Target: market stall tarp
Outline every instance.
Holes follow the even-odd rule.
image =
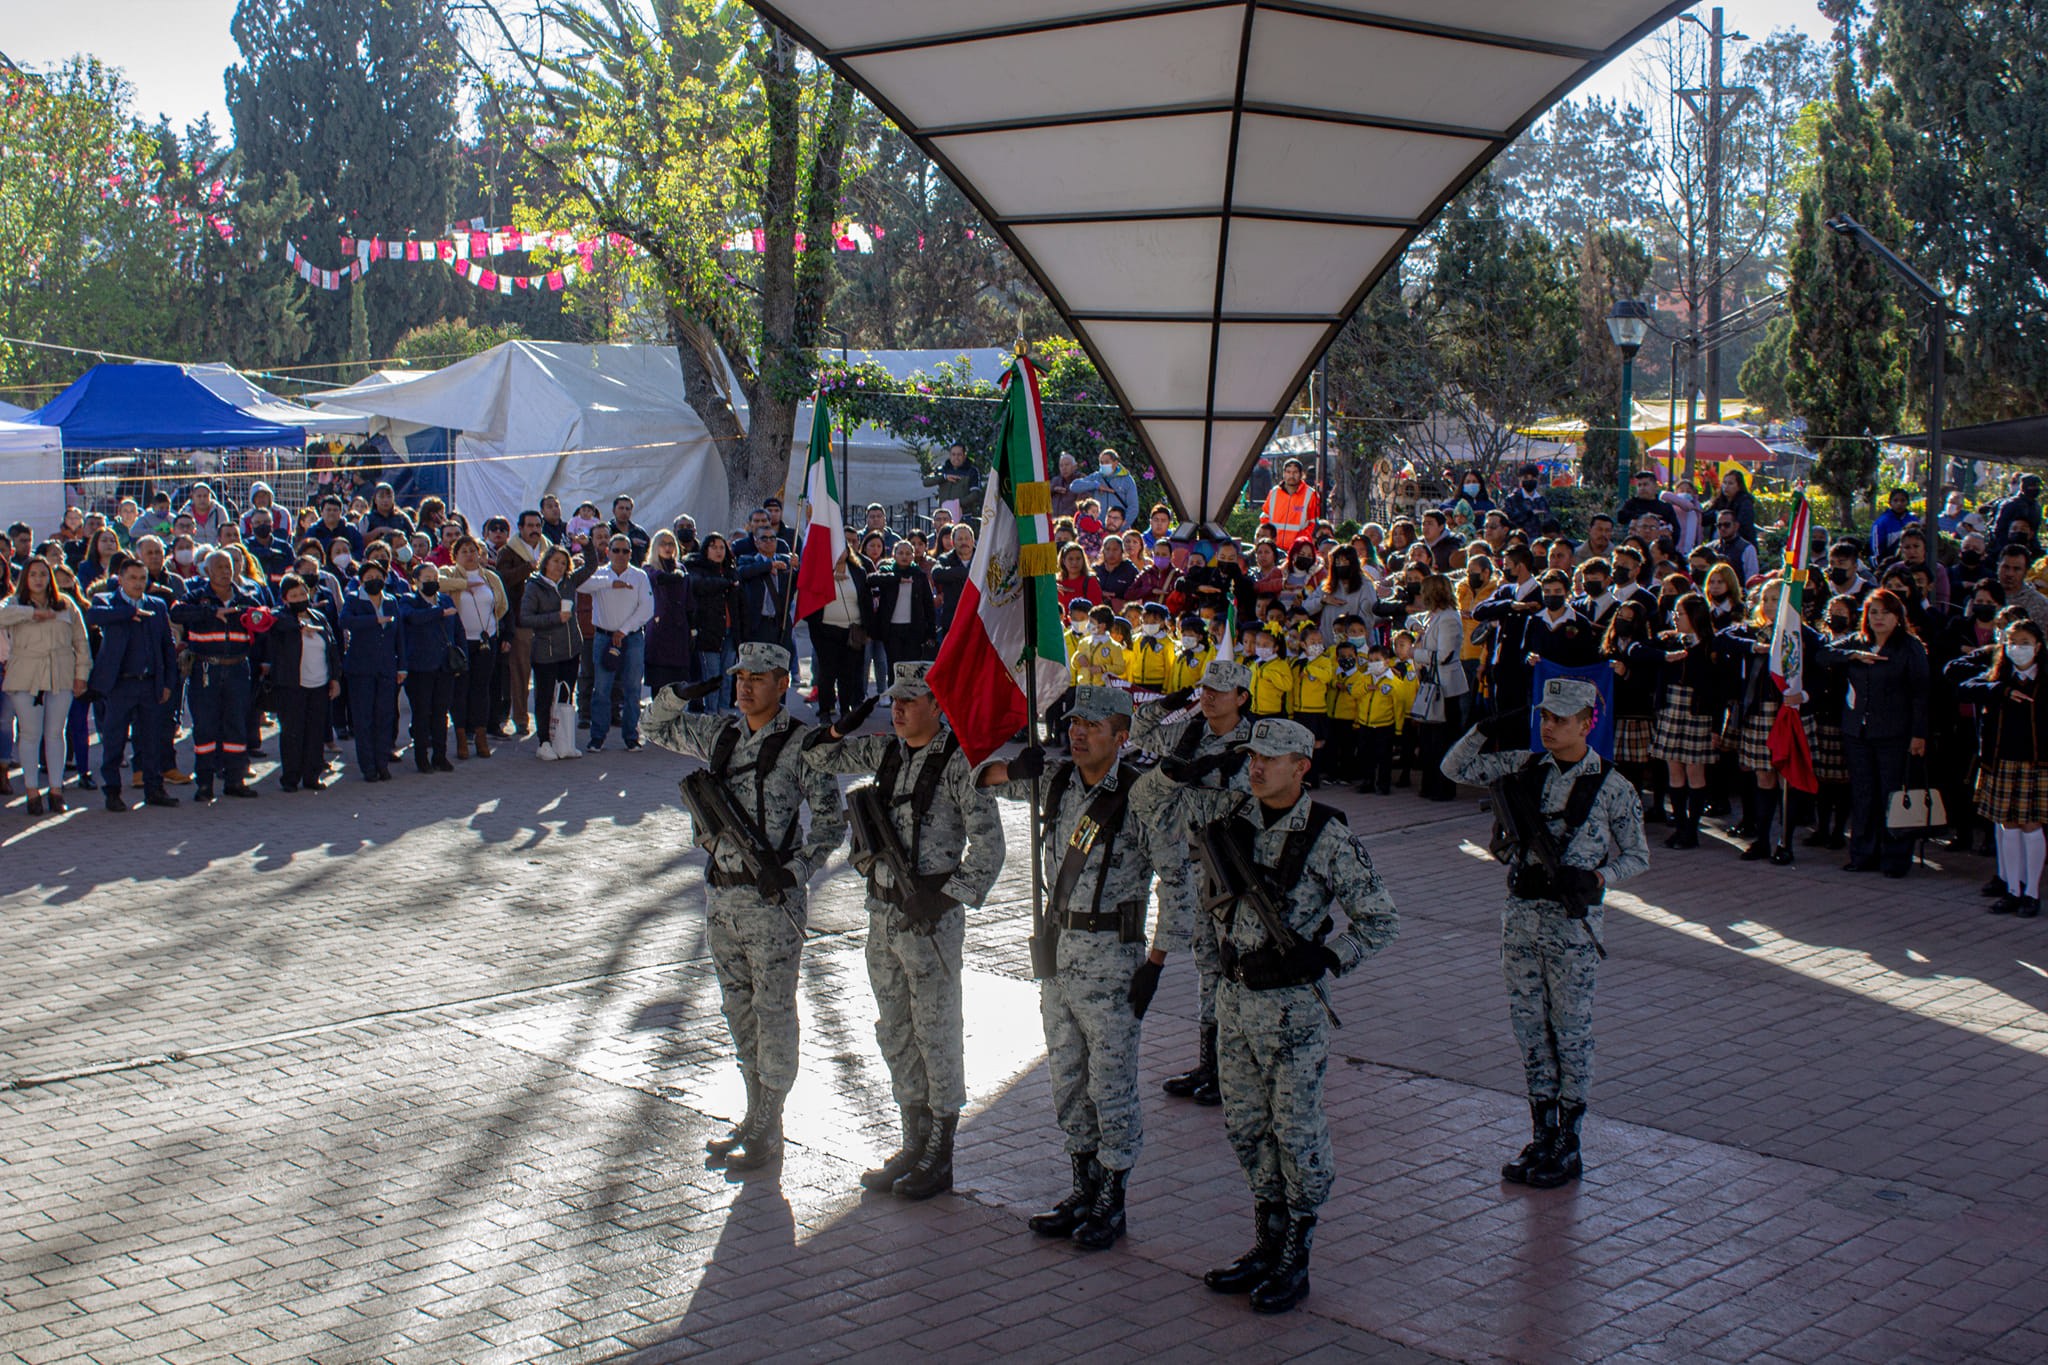
[[[62,431],[52,426],[0,421],[0,525],[23,520],[35,530],[38,541],[54,534],[61,524],[65,506]]]
[[[1093,358],[1182,513],[1221,516],[1322,353],[1366,294],[1459,189],[1560,97],[1686,6],[1685,0],[1215,0],[752,0],[753,5],[853,81],[949,175],[1016,254]]]
[[[62,428],[65,446],[72,450],[146,450],[270,448],[304,449],[305,428],[261,420],[223,401],[176,365],[101,363],[88,370],[49,403],[29,414],[25,421]]]
[[[457,430],[453,497],[474,524],[491,515],[513,516],[537,505],[542,492],[556,493],[566,510],[588,498],[608,513],[614,496],[624,493],[662,520],[686,509],[723,518],[729,502],[725,469],[707,427],[688,403],[679,361],[672,347],[512,341],[441,370],[400,381],[318,396],[320,408]]]
[[[1980,459],[2015,464],[2048,464],[2048,414],[1948,429],[1942,433],[1942,451],[1944,458]],[[1929,439],[1926,433],[1885,437],[1886,443],[1925,448]]]
[[[1717,424],[1700,424],[1693,429],[1692,448],[1699,463],[1740,461],[1746,463],[1772,463],[1780,458],[1779,453],[1749,432],[1736,427]],[[1675,453],[1682,461],[1687,449],[1687,438],[1682,428],[1646,451],[1647,457],[1668,461]]]
[[[338,411],[325,413],[284,400],[260,388],[242,372],[223,362],[182,366],[185,372],[220,399],[257,418],[287,426],[297,426],[315,435],[364,435],[368,428],[368,420],[361,415]]]

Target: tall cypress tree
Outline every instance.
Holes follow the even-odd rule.
[[[1810,443],[1819,454],[1813,477],[1834,499],[1844,522],[1854,496],[1873,497],[1877,461],[1875,437],[1896,430],[1902,405],[1906,355],[1904,318],[1884,266],[1854,241],[1825,229],[1823,220],[1844,213],[1864,224],[1878,240],[1899,242],[1903,227],[1890,195],[1890,154],[1876,118],[1858,90],[1854,59],[1844,50],[1836,68],[1832,101],[1820,125],[1816,184],[1802,194],[1794,247],[1789,258],[1788,310],[1792,319],[1784,386],[1793,408],[1807,422]]]
[[[452,215],[456,159],[456,50],[447,0],[240,0],[230,28],[244,59],[226,72],[228,106],[246,172],[275,184],[292,171],[312,207],[288,237],[317,267],[342,268],[337,237],[441,237]],[[364,279],[364,299],[372,357],[387,356],[404,332],[460,310],[454,282],[445,266],[375,262]],[[313,336],[308,359],[335,363],[350,356],[352,290],[314,291],[310,314]],[[281,251],[270,269],[282,271]]]

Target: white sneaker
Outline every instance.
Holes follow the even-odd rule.
[[[583,751],[572,747],[565,750],[558,751],[557,757],[563,759],[576,759],[584,756]]]
[[[537,757],[544,761],[556,761],[560,756],[551,743],[543,743],[537,748]]]

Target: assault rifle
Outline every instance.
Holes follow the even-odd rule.
[[[1274,946],[1284,954],[1294,952],[1304,941],[1286,922],[1248,849],[1231,834],[1232,821],[1216,820],[1201,825],[1194,843],[1209,884],[1218,890],[1202,902],[1203,913],[1212,913],[1235,899],[1248,902]],[[1341,1027],[1323,982],[1318,980],[1310,984],[1334,1027]]]
[[[888,868],[893,886],[887,895],[876,887],[875,894],[898,905],[910,919],[913,929],[928,932],[954,903],[938,890],[951,875],[948,871],[927,876],[918,875],[875,784],[869,783],[854,788],[846,795],[851,841],[850,861],[856,870],[872,881],[877,862]]]
[[[1525,866],[1510,873],[1510,889],[1516,896],[1555,901],[1564,907],[1568,917],[1585,923],[1587,935],[1602,960],[1608,955],[1587,918],[1588,908],[1605,894],[1596,873],[1564,864],[1561,851],[1540,809],[1540,798],[1519,773],[1509,773],[1488,784],[1497,825],[1488,849],[1499,861],[1510,862],[1519,852]],[[1525,865],[1534,860],[1534,869]]]
[[[726,787],[703,768],[687,775],[679,782],[683,804],[693,819],[700,840],[708,845],[721,840],[740,856],[760,895],[783,908],[800,935],[804,929],[787,897],[788,891],[797,887],[796,879],[770,849],[760,831],[733,800]]]

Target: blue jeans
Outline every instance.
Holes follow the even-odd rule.
[[[691,703],[692,709],[702,713],[714,713],[726,710],[730,705],[730,686],[726,681],[727,672],[737,664],[736,644],[728,638],[720,650],[701,648],[695,651],[696,675],[699,682],[717,680],[721,683],[720,691]]]
[[[594,679],[591,710],[590,742],[594,747],[605,738],[611,715],[612,694],[615,686],[623,690],[621,725],[626,741],[637,745],[639,738],[640,695],[644,668],[645,634],[637,631],[626,636],[620,646],[621,659],[617,671],[605,669],[603,659],[611,637],[601,634],[593,642]]]

